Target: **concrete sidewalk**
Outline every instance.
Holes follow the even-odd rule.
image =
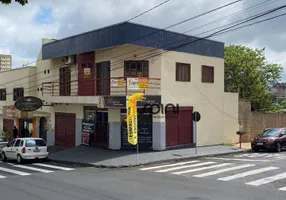
[[[240,149],[234,146],[228,146],[219,145],[215,146],[199,147],[196,149],[199,151],[195,155],[195,148],[180,149],[155,152],[140,152],[137,157],[136,151],[123,151],[125,150],[117,151],[108,150],[92,147],[84,146],[80,146],[68,149],[64,149],[59,151],[54,150],[50,153],[49,158],[51,161],[63,163],[76,164],[80,165],[89,166],[111,168],[130,167],[134,166],[150,164],[181,160],[190,159],[199,157],[223,155],[244,152],[248,150],[244,149]]]

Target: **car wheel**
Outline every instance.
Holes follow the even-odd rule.
[[[21,156],[22,155],[17,155],[17,163],[20,164],[24,161],[23,160]]]
[[[281,144],[278,142],[277,141],[276,148],[276,152],[281,152]]]
[[[8,160],[7,159],[7,158],[4,152],[2,152],[1,156],[1,160],[4,161]]]

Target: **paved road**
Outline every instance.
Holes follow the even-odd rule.
[[[116,169],[111,169],[79,168],[71,166],[65,166],[52,163],[39,163],[46,165],[25,164],[20,167],[15,163],[0,163],[0,175],[7,178],[0,178],[0,193],[1,199],[44,200],[88,200],[92,199],[101,200],[161,200],[166,199],[175,200],[239,200],[243,199],[260,200],[285,200],[286,191],[280,189],[286,186],[286,167],[284,157],[286,153],[282,153],[278,155],[274,154],[255,154],[205,158],[181,162],[139,167],[140,168]],[[32,168],[54,171],[52,172],[36,171]],[[13,172],[19,171],[17,174],[2,170],[13,169]],[[28,173],[28,175],[18,173],[23,172]]]

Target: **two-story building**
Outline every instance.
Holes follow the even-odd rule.
[[[122,125],[126,115],[126,98],[131,94],[138,92],[144,92],[146,98],[145,102],[151,102],[165,105],[170,104],[179,105],[179,112],[165,112],[164,109],[150,117],[149,109],[142,109],[144,103],[137,109],[140,113],[138,122],[139,130],[139,145],[141,149],[163,150],[171,148],[184,146],[205,145],[219,144],[237,141],[236,131],[238,130],[238,93],[224,93],[224,43],[199,38],[127,22],[58,40],[43,39],[42,47],[38,56],[37,69],[37,96],[47,104],[42,108],[41,113],[50,113],[37,118],[37,128],[41,121],[45,124],[46,130],[41,135],[45,135],[48,144],[69,147],[85,144],[100,146],[115,150],[134,147],[128,144],[126,128]],[[197,124],[197,135],[194,134],[194,124],[192,116],[193,111],[198,111],[201,115],[201,119]],[[36,129],[39,136],[41,128]]]
[[[19,130],[19,136],[24,136],[23,131],[26,126],[30,132],[31,136],[36,137],[37,130],[36,129],[36,124],[39,116],[44,115],[38,111],[32,112],[22,112],[18,110],[14,107],[14,103],[19,99],[25,96],[33,96],[37,95],[36,79],[37,77],[37,67],[24,67],[0,72],[0,128],[2,133],[3,128],[6,128],[9,133],[10,139],[14,138],[13,137],[13,126],[15,125]]]

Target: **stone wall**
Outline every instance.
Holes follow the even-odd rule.
[[[244,130],[246,134],[242,137],[242,141],[245,142],[249,142],[255,137],[262,131],[266,128],[277,128],[286,127],[286,113],[278,113],[256,112],[251,112],[251,109],[250,102],[246,100],[240,100],[239,105],[239,120],[240,128]]]

